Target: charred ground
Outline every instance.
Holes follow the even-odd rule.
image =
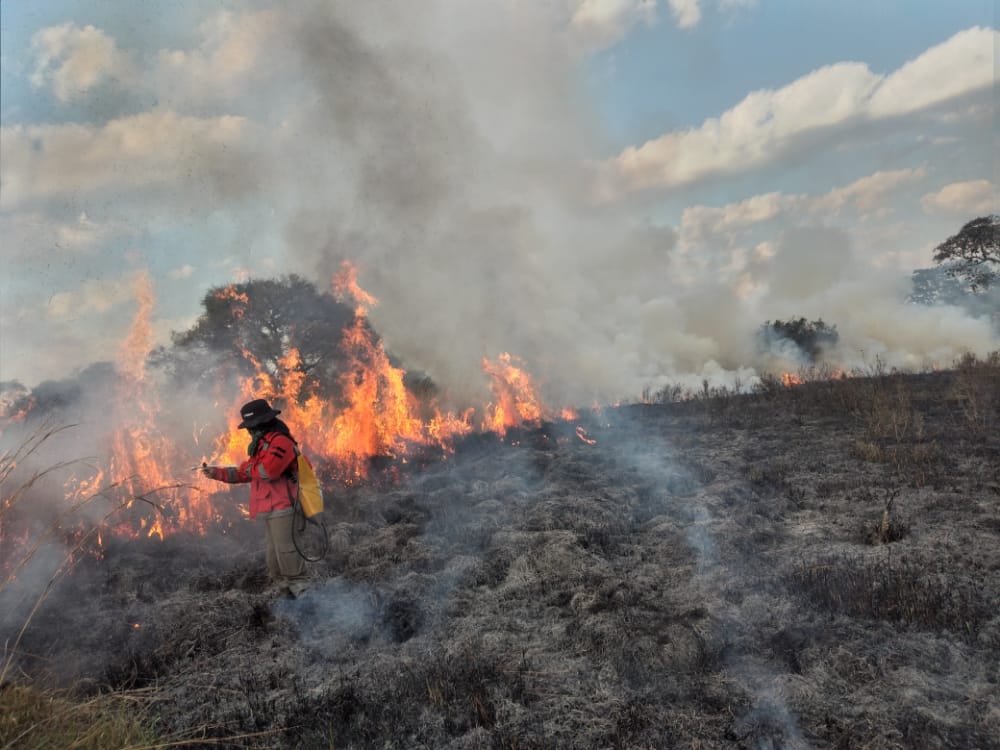
[[[585,442],[568,423],[465,439],[448,459],[414,459],[362,485],[337,490],[325,513],[331,545],[325,560],[312,566],[313,587],[298,600],[283,599],[265,585],[255,525],[219,538],[178,537],[107,545],[104,560],[83,560],[52,592],[24,635],[17,667],[37,684],[73,682],[79,689],[138,691],[161,736],[224,747],[537,748],[999,747],[1000,695],[1000,363],[969,362],[954,371],[916,375],[885,373],[785,387],[770,382],[749,396],[716,391],[677,403],[629,405],[583,418]],[[7,621],[4,639],[20,624]]]

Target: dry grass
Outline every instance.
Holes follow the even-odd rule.
[[[150,748],[163,746],[146,723],[150,694],[137,692],[108,694],[84,700],[75,699],[70,693],[59,691],[42,691],[29,686],[7,685],[0,688],[0,749],[49,750],[53,748],[106,750],[110,748]]]
[[[153,689],[110,692],[88,697],[79,695],[67,690],[44,690],[26,685],[7,684],[0,687],[0,750],[166,750],[170,748],[208,747],[273,748],[276,734],[275,730],[234,734],[217,731],[219,727],[207,724],[192,728],[182,733],[165,734],[157,731],[153,708],[162,695]]]
[[[8,548],[0,569],[0,595],[11,587],[43,546],[52,540],[65,539],[71,527],[77,532],[63,558],[39,593],[12,642],[5,643],[0,668],[0,749],[46,750],[50,748],[85,749],[128,748],[149,750],[181,744],[177,741],[163,742],[150,727],[147,713],[154,694],[149,691],[122,691],[86,697],[68,690],[43,689],[23,682],[14,673],[21,639],[54,587],[72,568],[93,539],[112,517],[136,499],[157,506],[145,496],[112,501],[113,508],[96,522],[84,527],[79,525],[80,512],[99,498],[111,499],[108,493],[121,483],[116,483],[68,504],[40,532],[17,537],[20,542],[12,554]],[[25,473],[20,468],[52,439],[75,425],[56,425],[45,421],[12,449],[0,454],[0,531],[10,533],[20,503],[29,498],[32,490],[43,479],[77,463],[82,459],[57,462]]]
[[[867,379],[863,381],[862,399],[854,411],[861,420],[869,437],[876,439],[889,439],[898,442],[911,438],[919,440],[923,437],[924,428],[922,415],[913,408],[909,383],[899,377]]]
[[[964,417],[970,429],[977,433],[983,433],[1000,428],[1000,369],[1000,351],[994,351],[981,360],[973,354],[967,354],[956,363],[955,369],[956,377],[953,392],[960,405]]]
[[[880,446],[870,441],[862,439],[858,439],[851,445],[851,452],[853,456],[863,461],[874,463],[880,463],[885,460],[885,456],[884,452]]]
[[[794,580],[813,603],[835,613],[858,617],[897,622],[933,629],[951,630],[966,637],[974,637],[989,615],[983,608],[976,591],[944,585],[936,567],[913,559],[895,559],[888,553],[877,558],[843,555],[804,565],[794,574]],[[891,519],[885,531],[888,535],[891,530]]]
[[[997,642],[996,472],[989,457],[997,437],[968,429],[957,373],[890,373],[876,363],[870,376],[808,380],[794,387],[770,380],[756,393],[702,389],[682,403],[622,407],[587,425],[595,446],[555,429],[525,430],[512,442],[469,438],[449,461],[405,473],[399,484],[345,489],[343,503],[353,514],[334,525],[333,555],[315,568],[315,587],[300,600],[277,600],[265,590],[255,543],[226,561],[212,540],[110,545],[106,559],[77,566],[73,596],[50,598],[24,642],[24,652],[71,655],[94,647],[104,658],[81,660],[81,675],[122,693],[156,694],[147,713],[163,747],[187,744],[250,748],[345,747],[636,747],[991,747],[998,708],[989,664]],[[80,621],[99,623],[100,642],[72,630]],[[976,413],[987,395],[972,388]],[[979,362],[967,377],[983,377]]]
[[[121,490],[133,477],[103,485],[91,493],[70,501],[38,532],[25,531],[15,552],[0,557],[0,596],[13,585],[43,547],[53,541],[61,541],[66,547],[65,554],[39,593],[12,643],[5,643],[0,668],[0,685],[4,682],[13,665],[23,636],[35,616],[56,585],[91,547],[111,520],[138,501],[149,505],[161,513],[164,507],[150,498],[156,493],[185,486],[177,484],[154,488],[141,495],[121,496]],[[46,421],[23,439],[17,447],[0,455],[0,537],[17,535],[10,522],[16,514],[18,503],[24,501],[38,481],[84,460],[76,459],[53,463],[42,469],[33,470],[26,476],[20,476],[19,467],[53,438],[76,425],[56,425]],[[82,513],[100,499],[110,502],[110,508],[95,522],[82,522]]]

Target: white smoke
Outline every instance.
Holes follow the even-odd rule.
[[[837,325],[841,337],[834,363],[851,368],[875,352],[899,367],[948,362],[967,350],[986,352],[998,345],[987,321],[974,319],[956,308],[916,310],[906,303],[908,275],[896,270],[877,273],[847,233],[808,218],[788,219],[787,232],[778,227],[766,253],[728,247],[721,256],[711,243],[680,250],[674,229],[654,219],[656,207],[596,201],[587,164],[607,150],[580,89],[578,47],[570,35],[553,33],[557,17],[541,8],[530,19],[496,6],[488,13],[463,3],[439,3],[389,11],[319,4],[287,29],[286,43],[310,92],[280,156],[298,177],[285,234],[296,262],[314,268],[322,285],[345,257],[358,262],[361,283],[381,300],[372,313],[375,325],[408,366],[425,370],[454,395],[480,403],[486,392],[479,362],[507,350],[521,357],[554,402],[581,403],[636,396],[645,385],[705,378],[728,385],[775,361],[757,349],[755,333],[765,320],[804,316]]]
[[[728,385],[775,364],[772,353],[759,351],[755,334],[764,321],[803,316],[835,324],[841,336],[834,363],[848,368],[876,351],[892,364],[910,366],[998,348],[997,332],[956,307],[917,311],[907,303],[907,271],[876,268],[887,253],[928,254],[938,236],[887,248],[865,222],[882,217],[891,194],[913,189],[912,211],[918,211],[934,169],[903,163],[819,195],[774,193],[772,183],[743,189],[759,195],[727,207],[694,206],[707,191],[683,184],[644,193],[611,194],[604,179],[621,144],[612,144],[586,88],[585,71],[596,40],[610,45],[635,24],[656,20],[649,2],[604,7],[580,2],[490,3],[444,0],[422,3],[339,3],[309,0],[294,7],[217,13],[199,28],[203,40],[185,49],[162,49],[139,71],[141,55],[128,54],[128,84],[166,104],[146,113],[109,116],[104,124],[6,128],[8,204],[29,211],[37,202],[112,194],[123,211],[151,211],[161,225],[182,220],[207,205],[233,227],[227,244],[212,251],[257,274],[286,271],[308,274],[324,289],[344,258],[357,262],[360,283],[381,300],[372,313],[374,325],[408,369],[424,370],[461,405],[480,404],[490,395],[479,363],[507,351],[523,359],[554,406],[634,398],[647,386],[702,380]],[[832,160],[837,138],[808,131],[787,149],[790,159]],[[961,89],[969,139],[978,139],[983,107],[974,94],[977,78]],[[805,76],[768,95],[776,100],[814,93],[815,76]],[[122,161],[120,142],[133,144],[132,162]],[[891,134],[895,120],[871,124]],[[689,228],[700,215],[708,224]]]

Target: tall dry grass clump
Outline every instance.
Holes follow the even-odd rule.
[[[976,585],[956,587],[946,583],[943,564],[902,557],[897,559],[888,554],[875,556],[840,554],[802,564],[793,574],[792,579],[815,605],[833,613],[878,620],[898,622],[925,628],[953,631],[965,638],[975,638],[990,616],[983,604],[983,599]]]
[[[4,595],[45,545],[52,542],[62,543],[66,550],[61,562],[48,577],[12,643],[3,643],[3,660],[0,664],[0,685],[4,681],[10,669],[24,633],[55,585],[92,545],[109,520],[137,501],[147,503],[161,512],[162,507],[147,496],[165,488],[155,488],[144,495],[122,497],[116,493],[125,485],[123,481],[113,482],[92,493],[68,502],[34,534],[27,523],[16,550],[10,552],[15,534],[12,523],[20,503],[41,480],[85,459],[77,459],[55,462],[43,468],[30,470],[23,476],[17,470],[56,436],[77,425],[55,425],[45,421],[15,447],[0,454],[0,537],[7,548],[0,548],[0,596]],[[83,520],[83,512],[100,498],[109,501],[111,506],[95,523]]]
[[[1000,350],[989,353],[984,359],[979,359],[974,353],[967,353],[955,365],[955,379],[952,394],[959,404],[967,424],[972,431],[978,434],[984,434],[1000,429]]]
[[[145,722],[150,700],[150,694],[138,692],[106,694],[83,700],[63,691],[43,691],[27,685],[0,684],[0,748],[17,748],[21,750],[49,750],[53,748],[72,748],[80,750],[107,750],[111,748],[151,748],[164,746]]]
[[[22,637],[57,581],[70,570],[77,557],[109,517],[119,511],[124,504],[119,504],[96,524],[84,529],[39,592],[29,592],[36,598],[14,638],[3,643],[0,665],[0,748],[38,749],[61,748],[93,749],[155,747],[156,738],[144,722],[150,694],[137,692],[104,693],[84,699],[68,691],[47,690],[29,683],[15,669],[15,660]],[[74,464],[77,460],[61,461],[23,474],[18,471],[53,438],[74,426],[43,423],[16,446],[0,454],[0,544],[5,545],[0,550],[0,597],[11,592],[13,586],[44,544],[59,536],[80,511],[104,493],[100,492],[70,504],[33,538],[26,531],[15,544],[12,526],[18,506],[43,479]]]

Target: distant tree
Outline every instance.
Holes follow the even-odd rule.
[[[791,342],[811,362],[817,361],[825,350],[834,346],[840,338],[835,325],[830,326],[821,319],[809,321],[802,317],[798,319],[768,321],[758,330],[758,340],[764,349],[774,349],[776,344],[783,342]]]
[[[988,288],[1000,278],[1000,216],[994,214],[974,219],[965,224],[958,233],[950,237],[935,248],[934,261],[943,265],[949,275],[966,282],[973,291]]]

